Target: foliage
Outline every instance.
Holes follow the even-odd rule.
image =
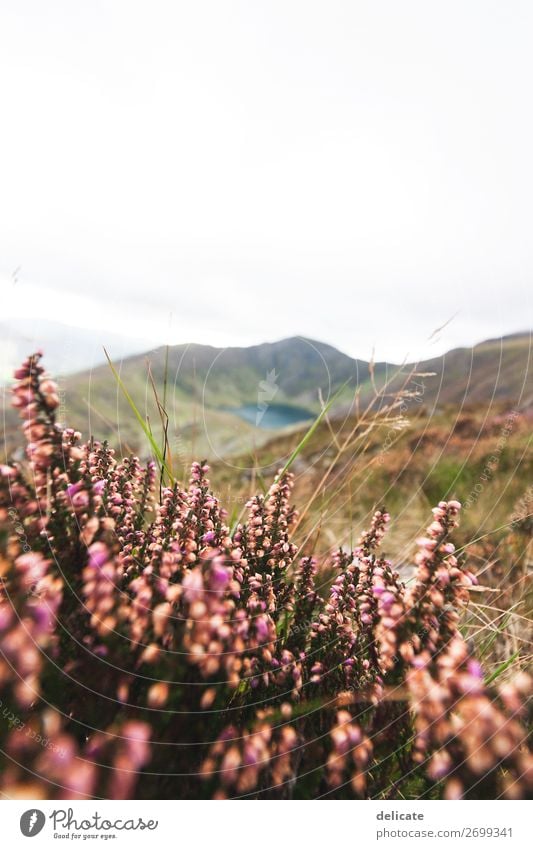
[[[291,503],[292,474],[282,470],[265,494],[249,499],[246,516],[230,532],[224,511],[209,487],[206,463],[193,463],[188,487],[173,483],[156,494],[156,467],[131,456],[118,461],[106,443],[81,443],[81,434],[57,424],[58,388],[44,373],[36,353],[17,370],[14,397],[27,443],[27,463],[0,467],[0,520],[3,531],[0,608],[1,790],[7,797],[312,798],[319,796],[488,798],[525,796],[532,787],[532,765],[523,725],[530,682],[523,672],[501,687],[497,677],[487,685],[482,667],[459,632],[461,618],[476,579],[455,552],[451,539],[461,505],[453,500],[438,503],[426,536],[419,538],[415,579],[406,587],[379,547],[390,517],[384,508],[376,511],[370,527],[352,551],[336,550],[326,564],[301,554],[293,531],[298,517]]]

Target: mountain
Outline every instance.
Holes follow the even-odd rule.
[[[431,385],[429,397],[443,404],[465,405],[484,404],[495,400],[504,402],[518,409],[533,408],[533,336],[529,332],[485,341],[473,347],[455,349],[440,357],[428,360],[422,364],[424,370],[436,372],[436,377]]]
[[[208,405],[221,408],[238,407],[243,404],[258,403],[258,397],[262,392],[271,395],[271,402],[307,406],[311,409],[319,409],[318,389],[326,398],[343,383],[349,382],[354,386],[368,378],[368,363],[345,355],[330,345],[301,337],[294,337],[276,342],[247,347],[214,348],[210,346],[193,344],[174,346],[168,349],[160,348],[148,352],[141,357],[129,357],[121,361],[121,375],[125,382],[136,379],[140,372],[146,372],[146,363],[150,362],[150,370],[156,384],[163,384],[166,369],[168,380],[176,390],[189,396],[201,397]],[[109,371],[107,366],[92,371],[92,380],[108,379]],[[387,369],[387,364],[377,364],[376,369],[380,374]]]
[[[429,413],[444,406],[491,405],[494,401],[521,410],[533,408],[532,341],[529,332],[484,342],[471,348],[459,348],[419,364],[396,365],[388,363],[375,363],[371,377],[369,362],[353,359],[329,345],[300,336],[244,348],[231,347],[223,349],[193,344],[154,349],[143,354],[114,359],[122,381],[159,439],[162,430],[155,392],[169,414],[169,433],[172,450],[185,465],[192,456],[225,457],[260,448],[279,428],[300,428],[320,411],[321,402],[336,396],[332,415],[343,413],[352,406],[356,386],[362,402],[371,397],[375,390],[388,382],[391,393],[404,384],[413,369],[426,376],[409,378],[407,388],[420,392],[418,400]],[[107,364],[60,378],[61,418],[87,435],[107,438],[126,449],[145,451],[145,439]],[[6,418],[8,436],[15,421],[9,412]]]
[[[159,348],[115,362],[121,378],[142,414],[157,434],[161,432],[159,411],[155,402],[154,386],[169,415],[172,447],[188,461],[192,453],[212,457],[225,456],[260,447],[275,429],[284,426],[295,427],[313,418],[320,410],[320,396],[326,401],[345,383],[351,383],[350,396],[358,383],[368,379],[368,363],[353,359],[329,345],[299,337],[243,348],[230,347],[225,349],[193,344]],[[109,432],[111,422],[115,430],[114,441],[139,449],[139,428],[107,365],[61,379],[66,419],[84,432]],[[376,369],[380,374],[386,367],[381,363]]]

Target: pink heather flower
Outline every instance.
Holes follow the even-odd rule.
[[[482,680],[484,676],[482,667],[479,661],[473,658],[472,658],[467,662],[467,667],[469,674]]]
[[[262,615],[255,618],[255,625],[257,636],[260,642],[265,642],[269,639],[270,635],[270,626],[268,618],[266,615]]]
[[[116,457],[113,449],[94,440],[82,445],[79,432],[56,423],[58,392],[34,354],[18,369],[14,396],[27,446],[27,464],[0,465],[0,520],[3,539],[0,591],[0,700],[15,709],[26,729],[0,727],[0,743],[13,759],[0,773],[0,790],[5,796],[129,798],[156,794],[222,798],[244,796],[285,798],[307,792],[373,798],[398,781],[404,792],[427,792],[444,780],[448,799],[478,794],[513,798],[533,792],[533,767],[523,726],[531,682],[519,674],[499,687],[485,685],[482,667],[461,635],[461,616],[476,578],[457,557],[450,537],[457,525],[459,501],[441,501],[433,511],[429,530],[417,540],[416,573],[406,586],[378,549],[391,518],[384,509],[376,510],[353,552],[335,548],[323,562],[299,554],[293,528],[297,514],[291,504],[294,476],[279,473],[266,494],[250,498],[243,522],[230,534],[225,513],[209,486],[207,463],[193,463],[189,483],[158,487],[156,464],[143,465],[138,456]],[[401,768],[379,754],[392,749],[403,740]],[[43,707],[50,699],[58,706],[57,715]],[[380,742],[374,761],[371,739]],[[153,730],[144,720],[156,716]]]
[[[88,565],[94,569],[101,569],[109,559],[109,553],[106,544],[97,542],[92,544],[89,550],[89,554]]]
[[[188,572],[183,579],[184,594],[187,601],[192,602],[202,597],[204,593],[204,587],[202,575],[200,569],[195,569]]]
[[[210,589],[218,592],[222,591],[227,587],[230,580],[230,570],[224,566],[222,562],[215,560],[212,562],[209,574],[209,583]]]

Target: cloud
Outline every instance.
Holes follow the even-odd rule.
[[[373,344],[387,358],[427,352],[426,337],[456,311],[457,319],[442,333],[442,347],[531,326],[531,221],[533,117],[526,108],[533,69],[531,7],[518,2],[511,17],[482,2],[447,4],[446,9],[422,2],[376,4],[367,2],[252,4],[246,2],[197,4],[154,2],[149,8],[118,2],[76,8],[63,1],[45,9],[35,1],[5,2],[0,37],[0,73],[7,84],[0,91],[0,105],[9,130],[0,137],[2,268],[7,278],[21,264],[20,282],[39,291],[24,308],[52,309],[64,319],[90,321],[129,333],[226,344],[244,344],[298,333],[324,339],[356,355],[367,356]]]

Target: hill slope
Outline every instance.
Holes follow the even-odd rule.
[[[214,457],[258,450],[272,435],[272,420],[278,426],[301,427],[320,410],[320,397],[326,400],[344,386],[338,401],[338,412],[344,412],[352,403],[356,386],[363,401],[374,392],[368,362],[351,358],[329,345],[299,337],[244,348],[216,348],[200,345],[183,345],[152,350],[145,354],[131,356],[117,363],[122,378],[142,414],[148,418],[156,434],[162,430],[152,382],[169,415],[169,432],[174,450],[186,463],[191,455]],[[427,412],[449,405],[459,408],[487,405],[496,400],[512,408],[524,410],[533,407],[532,343],[529,333],[484,342],[471,348],[455,349],[442,356],[418,364],[417,371],[435,375],[416,379],[421,402]],[[107,365],[61,379],[62,418],[84,432],[140,452],[146,450],[142,435]],[[374,383],[379,387],[389,380],[391,392],[400,387],[413,367],[378,363],[374,367]],[[7,410],[6,423],[8,437],[15,420]]]

